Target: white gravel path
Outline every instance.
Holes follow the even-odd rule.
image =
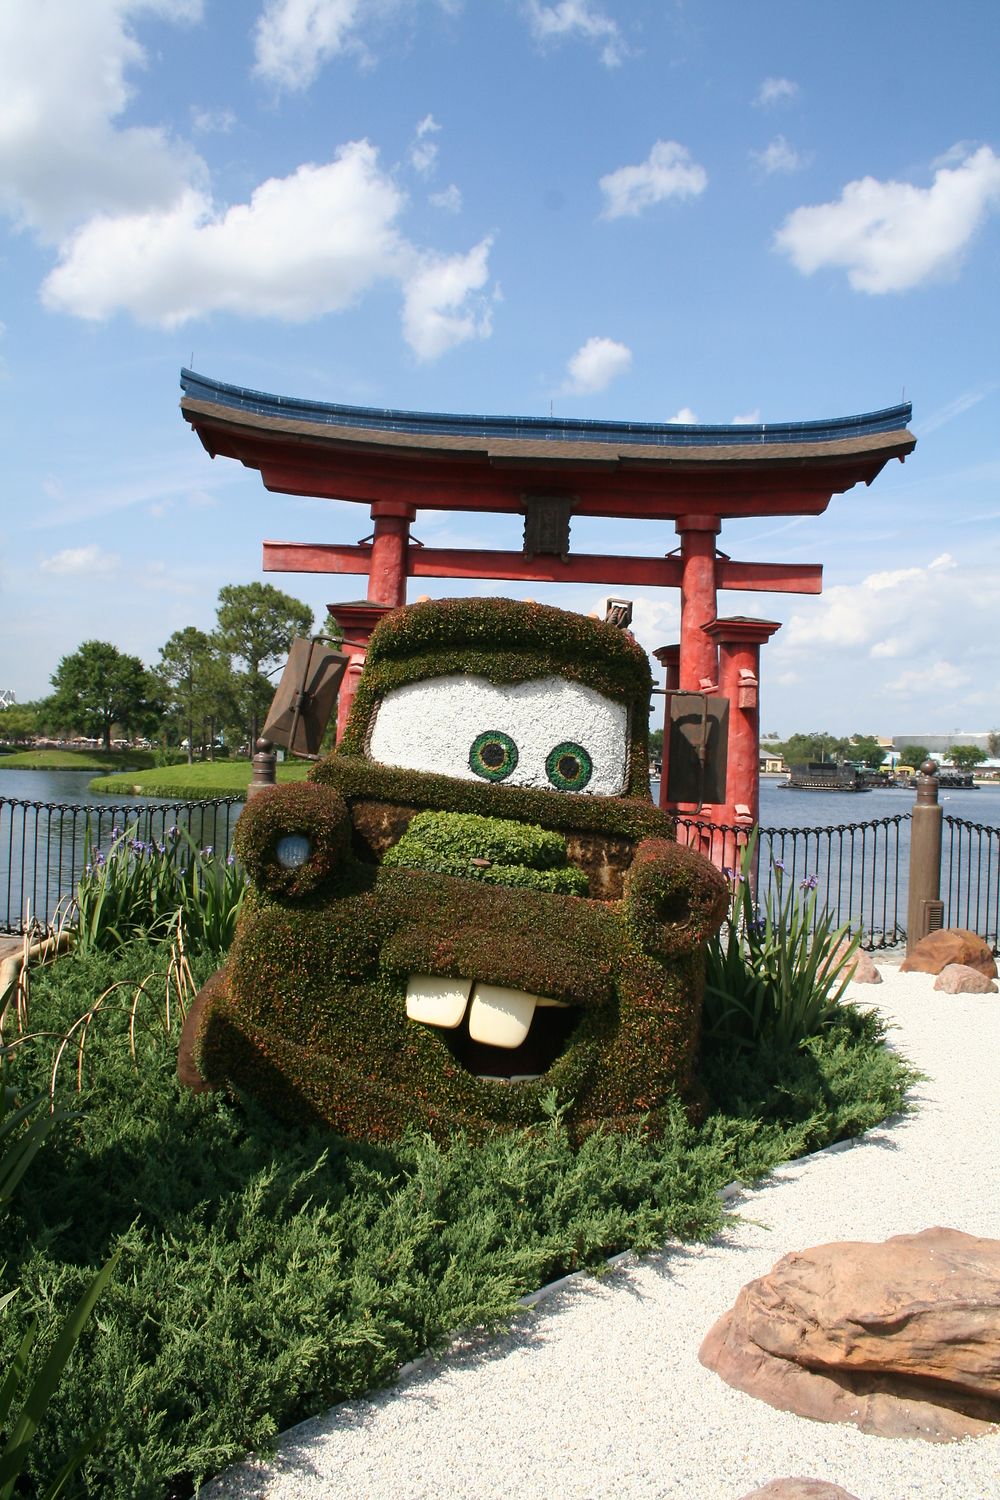
[[[881,986],[852,986],[851,999],[877,1005],[894,1027],[893,1044],[929,1077],[916,1091],[917,1114],[888,1122],[853,1145],[785,1166],[763,1185],[732,1200],[741,1220],[708,1246],[669,1245],[661,1252],[620,1266],[600,1281],[582,1276],[520,1316],[507,1336],[463,1342],[372,1398],[344,1403],[288,1432],[272,1462],[247,1461],[202,1488],[203,1500],[500,1500],[659,1500],[735,1500],[774,1477],[800,1474],[836,1483],[861,1500],[1000,1500],[1000,1433],[956,1444],[888,1440],[782,1413],[724,1384],[696,1359],[702,1337],[746,1282],[765,1273],[784,1253],[835,1239],[878,1240],[939,1225],[1000,1239],[1000,995],[949,996],[934,992],[931,976],[902,974],[886,963]]]

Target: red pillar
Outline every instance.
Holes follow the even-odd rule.
[[[714,821],[737,828],[751,829],[759,820],[759,702],[760,648],[780,627],[779,622],[743,617],[716,619],[708,631],[719,646],[719,691],[729,702],[728,756],[726,802],[714,810]],[[736,864],[736,839],[728,839],[723,862],[733,868]]]
[[[368,599],[374,603],[396,607],[406,604],[409,532],[415,516],[415,507],[402,501],[385,500],[374,502],[370,508],[374,525],[369,572]]]
[[[721,529],[720,519],[714,515],[693,514],[678,517],[675,524],[681,539],[681,561],[682,565],[681,604],[680,684],[681,690],[700,691],[704,681],[716,683],[717,661],[716,644],[705,628],[716,619],[716,537]]]
[[[406,604],[410,526],[415,517],[415,506],[396,500],[379,500],[371,504],[373,531],[368,572],[367,600],[328,605],[328,610],[343,632],[343,649],[350,658],[338,695],[337,742],[342,738],[365,659],[370,636],[380,618],[391,609]]]
[[[334,603],[327,606],[330,614],[340,627],[344,636],[342,648],[349,658],[349,663],[342,681],[338,697],[337,728],[337,743],[342,738],[366,656],[369,639],[376,625],[392,606],[364,601],[344,603]]]
[[[665,670],[665,680],[664,687],[667,692],[675,690],[680,686],[680,653],[681,649],[679,643],[654,649],[652,654]]]

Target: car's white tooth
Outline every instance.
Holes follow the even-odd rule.
[[[469,1035],[475,1041],[509,1049],[518,1047],[525,1039],[529,1031],[538,997],[518,990],[487,984],[476,984],[469,1012]]]
[[[423,975],[412,975],[408,981],[406,1000],[406,1014],[412,1020],[449,1029],[457,1027],[462,1022],[472,985],[472,980]]]

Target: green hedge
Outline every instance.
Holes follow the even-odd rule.
[[[589,890],[586,873],[568,863],[565,838],[535,826],[466,814],[426,812],[415,815],[402,837],[383,857],[382,868],[404,867],[458,876],[491,884],[585,896]]]
[[[649,846],[628,877],[623,902],[603,902],[484,883],[430,870],[371,864],[346,852],[347,819],[333,790],[322,785],[280,789],[250,803],[239,823],[235,849],[255,879],[230,958],[226,988],[202,1017],[192,1047],[202,1075],[211,1082],[233,1081],[288,1118],[324,1122],[352,1138],[389,1142],[414,1124],[442,1139],[459,1127],[478,1140],[498,1125],[507,1129],[539,1119],[542,1097],[552,1088],[565,1103],[567,1125],[577,1137],[608,1124],[623,1129],[648,1115],[651,1129],[663,1126],[673,1094],[690,1090],[703,982],[702,944],[724,910],[727,889],[720,875],[702,858],[665,840]],[[403,1000],[409,973],[468,977],[558,999],[580,1008],[573,1042],[538,1081],[504,1089],[458,1067],[437,1035],[407,1020]],[[308,863],[294,871],[280,870],[273,852],[282,833],[316,834],[323,820],[337,830],[329,850],[316,845]],[[661,920],[676,929],[664,935],[656,924]]]
[[[716,1190],[735,1178],[751,1181],[778,1162],[871,1127],[900,1108],[910,1071],[882,1045],[878,1018],[845,1008],[836,1028],[805,1051],[732,1056],[715,1048],[702,1059],[710,1110],[697,1128],[674,1107],[656,1139],[642,1129],[620,1135],[596,1134],[575,1150],[559,1114],[544,1114],[541,1126],[474,1145],[460,1135],[441,1147],[417,1131],[389,1150],[349,1144],[326,1130],[289,1129],[249,1101],[218,1094],[194,1097],[175,1082],[176,1034],[164,1033],[150,1004],[140,1008],[134,1065],[129,1048],[129,991],[100,1011],[87,1035],[83,1098],[59,1096],[82,1112],[48,1147],[3,1220],[0,1290],[21,1289],[0,1320],[0,1368],[7,1369],[33,1316],[54,1327],[116,1246],[122,1244],[120,1265],[55,1396],[31,1460],[29,1493],[38,1494],[54,1479],[62,1458],[98,1420],[109,1427],[74,1496],[90,1500],[176,1500],[247,1451],[267,1452],[278,1430],[390,1382],[403,1364],[460,1329],[502,1326],[523,1294],[568,1271],[599,1266],[616,1251],[713,1235],[723,1214]],[[35,1032],[63,1033],[112,983],[165,972],[166,951],[138,945],[87,962],[72,956],[32,974],[30,1025]],[[26,1099],[47,1089],[56,1042],[41,1038],[18,1048],[9,1063],[9,1080]],[[61,1089],[72,1089],[73,1059],[61,1069]]]

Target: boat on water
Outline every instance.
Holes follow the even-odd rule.
[[[782,787],[795,790],[811,790],[829,792],[848,792],[857,793],[870,791],[871,787],[863,774],[850,764],[822,763],[794,763],[790,769],[788,780],[778,784]]]

